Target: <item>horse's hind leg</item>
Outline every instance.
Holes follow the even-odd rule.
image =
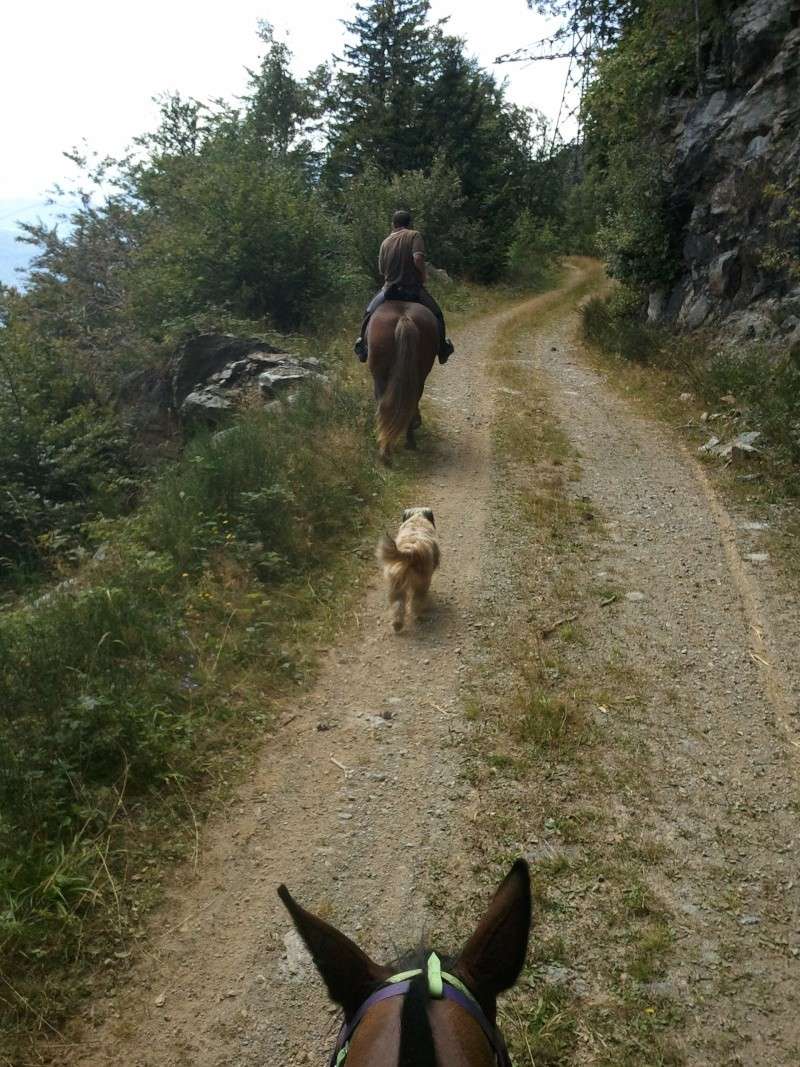
[[[413,422],[407,427],[405,446],[407,450],[416,450],[417,446],[414,431],[414,426]]]

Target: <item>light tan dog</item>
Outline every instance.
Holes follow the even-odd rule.
[[[418,617],[424,605],[433,575],[440,563],[440,552],[432,509],[423,507],[406,508],[396,539],[392,539],[387,533],[378,544],[377,554],[389,586],[389,599],[392,609],[394,630],[399,631],[403,628],[409,603],[414,617]]]

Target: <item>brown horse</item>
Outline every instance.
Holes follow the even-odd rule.
[[[415,448],[414,431],[421,423],[418,408],[425,381],[433,365],[439,344],[437,323],[433,313],[421,304],[397,301],[386,301],[377,308],[369,322],[366,338],[368,349],[368,366],[373,376],[375,396],[377,403],[377,427],[380,456],[388,464],[391,459],[391,450],[399,439],[405,435],[407,448]]]
[[[506,1047],[496,1025],[496,996],[515,983],[525,961],[531,916],[530,878],[526,862],[518,859],[497,890],[489,907],[457,958],[440,957],[427,950],[390,967],[378,965],[342,933],[297,904],[283,885],[278,891],[325,982],[331,998],[343,1008],[344,1021],[329,1067],[436,1067],[511,1067]],[[417,965],[407,970],[413,957]]]

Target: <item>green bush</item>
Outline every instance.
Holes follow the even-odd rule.
[[[528,211],[524,211],[517,220],[514,229],[514,236],[507,255],[509,279],[515,284],[535,289],[543,287],[551,278],[557,261],[559,249],[559,238],[548,221],[537,218]]]
[[[36,337],[25,321],[8,308],[5,325],[0,327],[0,462],[0,577],[41,566],[58,554],[63,555],[80,545],[82,524],[96,515],[119,513],[135,495],[134,466],[129,435],[114,407],[97,394],[91,382],[75,369],[69,348]]]
[[[363,392],[334,386],[309,390],[277,411],[249,410],[218,435],[200,437],[157,478],[135,517],[100,522],[98,533],[114,543],[106,560],[95,562],[36,603],[0,614],[0,944],[6,960],[17,959],[76,950],[81,918],[102,901],[97,879],[105,863],[116,878],[116,860],[100,847],[129,818],[148,821],[174,790],[174,781],[202,781],[208,747],[218,743],[220,723],[236,716],[236,704],[226,692],[226,670],[241,674],[257,662],[263,692],[274,676],[292,679],[292,665],[284,644],[294,601],[313,579],[315,569],[361,526],[366,501],[380,484],[372,456],[372,404]],[[238,574],[249,622],[229,633]]]
[[[215,307],[245,318],[268,319],[283,331],[311,322],[323,307],[335,305],[358,285],[357,273],[350,262],[345,231],[325,209],[319,197],[298,168],[281,160],[253,159],[247,151],[224,143],[212,145],[201,155],[160,160],[157,172],[142,180],[154,209],[141,214],[130,282],[135,319],[148,329],[157,331],[163,322],[193,315],[200,309]]]
[[[219,435],[202,435],[191,442],[181,460],[164,475],[145,504],[141,521],[146,542],[186,569],[199,565],[215,547],[227,547],[251,561],[262,574],[308,567],[318,561],[319,549],[331,532],[358,521],[364,502],[361,490],[373,477],[367,455],[360,449],[371,415],[349,392],[337,386],[307,389],[278,415],[252,409]],[[325,456],[336,453],[345,465],[327,463]]]
[[[784,459],[796,465],[800,465],[800,354],[784,353],[778,356],[761,346],[754,346],[742,352],[725,351],[713,354],[709,359],[694,366],[693,378],[697,386],[710,401],[716,401],[722,395],[733,394],[739,404],[747,409],[753,421]]]
[[[378,248],[390,230],[392,213],[398,208],[411,211],[415,226],[425,237],[428,260],[437,266],[457,274],[468,273],[470,261],[478,238],[479,225],[466,219],[462,212],[464,201],[459,178],[440,156],[429,173],[409,172],[387,179],[373,166],[368,165],[361,176],[352,180],[348,188],[344,210],[351,241],[359,267],[376,285],[383,281],[377,270]]]
[[[585,304],[582,311],[584,333],[587,339],[604,351],[628,360],[645,364],[653,362],[661,350],[663,336],[657,329],[647,324],[644,317],[642,295],[635,291],[621,286],[608,298],[594,297]]]

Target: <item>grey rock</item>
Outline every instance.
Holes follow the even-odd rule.
[[[698,448],[698,451],[702,453],[712,453],[720,444],[720,438],[716,436],[712,436],[706,443]]]
[[[222,423],[247,395],[258,394],[265,400],[265,410],[280,410],[282,400],[290,400],[305,381],[327,381],[318,358],[303,358],[276,350],[261,339],[241,339],[224,335],[205,335],[188,341],[176,358],[172,371],[172,405],[185,422],[203,422],[214,427]]]
[[[734,0],[726,16],[727,26],[708,35],[709,65],[704,78],[705,90],[698,98],[676,97],[665,101],[661,114],[662,145],[666,162],[664,174],[675,219],[686,220],[674,236],[683,252],[679,273],[666,292],[656,291],[648,303],[648,318],[654,322],[679,323],[690,330],[714,322],[730,325],[741,340],[774,342],[789,336],[794,347],[800,346],[799,327],[784,324],[787,318],[800,313],[788,291],[792,281],[785,271],[764,269],[765,254],[778,249],[796,255],[790,228],[771,225],[786,218],[792,195],[780,192],[794,189],[800,166],[800,36],[796,0]]]
[[[728,296],[738,288],[741,278],[741,270],[739,262],[739,254],[737,250],[732,250],[724,253],[716,258],[712,263],[709,270],[709,290],[714,297],[723,297]]]
[[[690,302],[683,319],[686,326],[691,329],[695,329],[704,323],[708,317],[712,309],[712,303],[707,295],[704,293]]]
[[[738,918],[739,925],[746,926],[754,926],[760,924],[761,920],[759,916],[755,915],[743,915]]]
[[[180,408],[180,414],[186,421],[200,420],[217,423],[232,410],[232,402],[220,390],[218,386],[210,385],[203,388],[197,389],[186,396]]]
[[[659,322],[664,315],[666,304],[666,293],[664,289],[656,289],[649,294],[647,316],[648,321],[652,323]]]

